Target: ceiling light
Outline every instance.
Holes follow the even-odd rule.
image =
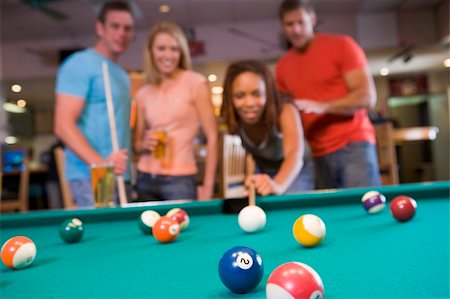
[[[21,91],[22,89],[21,85],[17,84],[15,84],[11,86],[11,90],[16,93],[22,92]]]
[[[5,102],[4,104],[3,102],[3,109],[8,112],[13,113],[25,113],[26,111],[26,109],[22,107],[20,107],[14,103],[9,102]]]
[[[450,58],[446,58],[448,59],[445,59],[443,63],[445,67],[449,68],[450,66]]]
[[[380,71],[380,75],[383,76],[387,76],[389,73],[389,69],[387,67],[383,67]]]
[[[215,74],[212,74],[208,75],[208,81],[211,82],[215,82],[217,80],[217,76]]]
[[[215,86],[217,87],[212,87],[211,91],[212,91],[213,94],[222,94],[223,92],[223,88],[219,86]]]
[[[27,102],[23,99],[19,99],[16,104],[17,104],[18,107],[24,108],[27,104]]]
[[[5,142],[5,143],[10,145],[12,144],[16,144],[18,140],[15,136],[7,136],[7,138],[6,136],[4,140]]]
[[[169,5],[165,4],[163,4],[159,6],[159,10],[161,14],[162,13],[165,14],[170,12],[171,9]]]

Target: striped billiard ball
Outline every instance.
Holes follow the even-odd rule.
[[[24,236],[16,236],[11,238],[5,242],[1,249],[1,258],[4,264],[8,267],[12,269],[21,269],[29,266],[34,260],[36,256],[36,247],[34,242],[30,239]]]
[[[361,199],[362,204],[364,208],[367,212],[372,214],[377,213],[383,210],[385,206],[386,199],[384,195],[377,191],[372,190],[365,193]]]

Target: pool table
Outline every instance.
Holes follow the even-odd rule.
[[[314,268],[321,276],[325,289],[325,298],[449,298],[450,265],[449,242],[449,182],[433,182],[375,188],[387,197],[386,209],[377,214],[368,214],[359,202],[363,194],[370,189],[327,190],[295,195],[271,196],[257,198],[257,204],[267,212],[267,224],[264,230],[253,234],[244,233],[238,226],[236,213],[224,213],[224,200],[218,200],[149,206],[134,205],[126,208],[107,208],[91,210],[39,211],[22,214],[1,215],[1,243],[14,235],[24,235],[34,240],[37,247],[37,257],[30,267],[20,270],[12,270],[1,264],[0,269],[0,298],[265,298],[265,286],[270,273],[280,264],[290,261],[304,262]],[[255,290],[243,295],[232,294],[221,282],[218,275],[218,264],[223,252],[236,245],[248,246],[256,250],[262,257],[265,271],[262,282]],[[143,210],[152,209],[163,214],[175,206],[185,209],[190,215],[190,224],[173,243],[161,244],[150,235],[145,235],[138,229],[137,218]],[[315,214],[325,222],[327,230],[326,237],[318,247],[304,248],[296,242],[292,235],[292,225],[299,216],[308,213]],[[408,222],[399,223],[390,215],[388,203],[393,197],[402,194],[414,197],[418,204],[416,216]],[[73,216],[83,220],[85,230],[83,238],[79,243],[67,244],[60,239],[58,232],[60,222]],[[233,201],[227,200],[227,205],[232,207]]]

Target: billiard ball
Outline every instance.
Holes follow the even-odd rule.
[[[75,243],[81,240],[83,233],[84,229],[83,228],[83,224],[81,220],[77,218],[73,218],[66,220],[60,225],[59,232],[61,238],[67,243]]]
[[[225,286],[233,292],[240,294],[249,292],[258,286],[262,279],[264,271],[264,265],[261,256],[253,249],[242,246],[237,246],[231,248],[224,253],[219,262],[218,270],[220,279]]]
[[[173,208],[167,212],[166,216],[173,218],[178,222],[180,226],[180,230],[182,231],[187,228],[190,222],[189,216],[187,212],[185,210],[178,208]]]
[[[153,210],[145,210],[147,211],[142,212],[138,220],[138,225],[141,230],[143,233],[148,235],[152,234],[153,227],[156,222],[160,217],[159,213]]]
[[[161,216],[155,223],[153,227],[153,235],[159,242],[164,243],[168,243],[174,241],[178,236],[180,231],[180,227],[177,221],[174,219],[167,216]]]
[[[261,230],[265,227],[266,223],[266,215],[263,209],[257,206],[250,206],[252,205],[244,207],[239,213],[238,218],[238,223],[241,229],[246,232],[251,233],[256,232]]]
[[[299,217],[295,222],[292,229],[294,237],[296,241],[305,247],[313,247],[317,245],[322,241],[325,236],[326,232],[326,227],[324,223],[318,216],[310,214],[306,214]]]
[[[377,191],[372,190],[365,193],[361,199],[363,206],[367,212],[373,214],[373,213],[377,213],[384,209],[386,200],[385,196]]]
[[[21,269],[29,266],[34,260],[36,256],[36,247],[34,242],[30,239],[24,236],[15,236],[6,241],[3,245],[1,249],[1,258],[4,264],[8,267],[12,269]]]
[[[277,267],[269,276],[266,287],[266,299],[273,299],[287,298],[298,299],[324,299],[324,288],[323,283],[318,273],[311,267],[303,263],[295,262],[288,262]]]
[[[409,220],[414,217],[416,211],[417,205],[416,201],[412,198],[408,196],[401,195],[396,197],[391,201],[390,206],[390,211],[394,218],[398,220],[400,222],[405,222]]]

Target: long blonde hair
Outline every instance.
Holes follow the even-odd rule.
[[[159,22],[152,26],[149,31],[144,50],[145,70],[147,81],[152,83],[156,85],[161,85],[162,77],[160,72],[156,66],[152,53],[152,49],[154,42],[155,38],[158,34],[163,32],[168,34],[172,36],[177,42],[180,48],[180,60],[178,68],[188,70],[186,69],[191,69],[191,58],[190,54],[187,40],[185,35],[182,30],[177,24],[170,22]]]

